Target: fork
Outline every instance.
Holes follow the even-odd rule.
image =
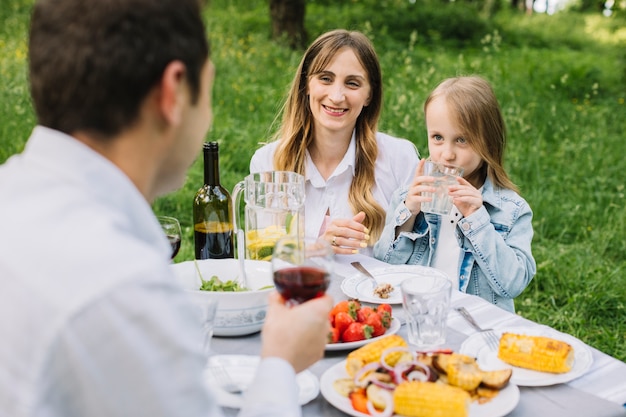
[[[241,386],[233,380],[227,370],[222,365],[210,366],[209,369],[211,372],[220,388],[232,394],[240,394],[244,391]]]
[[[492,350],[498,350],[499,344],[499,340],[492,328],[486,329],[481,328],[467,310],[463,307],[459,307],[455,309],[470,323],[470,325],[479,332],[480,332],[487,343],[488,347]]]
[[[372,284],[372,287],[375,288],[379,285],[376,279],[360,262],[356,261],[355,262],[351,262],[351,265],[369,279]]]

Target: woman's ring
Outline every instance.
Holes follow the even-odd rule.
[[[333,236],[332,242],[330,243],[334,246],[337,246],[336,240],[337,236]]]

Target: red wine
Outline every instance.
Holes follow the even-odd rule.
[[[167,235],[167,237],[172,248],[171,260],[172,259],[174,259],[178,253],[180,249],[181,245],[181,237],[179,236]]]
[[[330,282],[329,275],[326,271],[318,268],[307,266],[298,266],[282,269],[274,272],[274,283],[278,292],[287,300],[292,300],[301,303],[310,299],[322,296],[328,287]]]

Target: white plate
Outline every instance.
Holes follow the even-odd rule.
[[[520,386],[545,386],[568,382],[582,375],[588,371],[593,362],[592,353],[588,346],[575,337],[560,332],[547,326],[527,327],[521,326],[494,330],[499,337],[505,332],[537,336],[545,336],[569,343],[574,349],[575,360],[572,368],[568,373],[555,374],[535,371],[512,366],[500,360],[497,356],[497,352],[490,349],[486,346],[481,334],[477,333],[467,338],[460,348],[460,352],[475,357],[481,368],[485,370],[492,370],[506,368],[513,368],[511,383]]]
[[[246,355],[217,355],[210,357],[207,367],[214,366],[223,366],[226,370],[233,381],[241,386],[247,386],[252,382],[258,365],[260,360],[260,356]],[[314,374],[307,370],[296,375],[299,392],[299,404],[303,405],[309,402],[318,396],[320,390],[318,378]],[[243,397],[239,394],[232,394],[222,389],[217,383],[212,373],[209,369],[205,369],[204,374],[205,380],[212,389],[217,398],[218,404],[223,407],[237,408],[241,408]]]
[[[509,383],[497,396],[487,403],[480,405],[473,401],[470,406],[469,417],[500,417],[504,416],[513,410],[519,402],[520,394],[518,387],[513,384]],[[352,416],[359,417],[368,417],[368,415],[357,411],[353,409],[349,399],[339,394],[333,387],[333,383],[336,379],[348,377],[345,367],[346,361],[342,361],[325,371],[320,380],[321,392],[325,399],[336,408]],[[395,417],[401,417],[397,414],[394,414]]]
[[[351,298],[355,298],[365,302],[377,304],[387,303],[388,304],[402,304],[402,298],[400,285],[403,280],[411,277],[415,270],[419,266],[407,265],[389,265],[384,267],[370,269],[370,273],[374,276],[379,284],[384,283],[388,283],[393,286],[393,290],[390,294],[389,298],[385,299],[374,296],[371,280],[359,272],[344,279],[341,284],[341,288],[345,295]]]
[[[334,343],[326,344],[326,351],[335,351],[342,350],[355,349],[364,345],[372,342],[389,335],[395,334],[400,329],[401,325],[400,320],[397,318],[393,317],[390,327],[386,331],[383,335],[372,338],[359,341],[351,342],[346,342]]]

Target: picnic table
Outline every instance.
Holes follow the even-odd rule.
[[[626,364],[588,345],[584,345],[591,354],[592,364],[583,374],[570,381],[548,385],[530,386],[519,386],[519,400],[513,410],[503,415],[511,417],[534,417],[538,416],[565,417],[589,416],[598,417],[626,416]],[[480,325],[494,330],[519,327],[546,327],[501,309],[477,296],[456,292],[453,296],[447,326],[447,337],[445,347],[458,351],[466,340],[478,333],[453,308],[464,306]],[[349,263],[357,259],[368,269],[384,268],[385,264],[373,258],[360,255],[336,256],[337,261],[336,270],[328,291],[336,301],[348,298],[341,289],[341,283],[344,279],[357,273]],[[215,355],[226,354],[257,355],[261,346],[260,333],[239,337],[213,337],[212,349]],[[312,400],[303,406],[303,416],[345,417],[351,415],[343,412],[327,401],[321,393]],[[349,350],[327,350],[325,357],[308,369],[320,379],[328,369],[345,360]],[[403,323],[403,313],[401,305],[395,304],[393,308],[393,315]],[[224,408],[226,416],[236,416],[237,410],[233,408]],[[398,331],[399,336],[407,337],[407,325],[402,325]]]

